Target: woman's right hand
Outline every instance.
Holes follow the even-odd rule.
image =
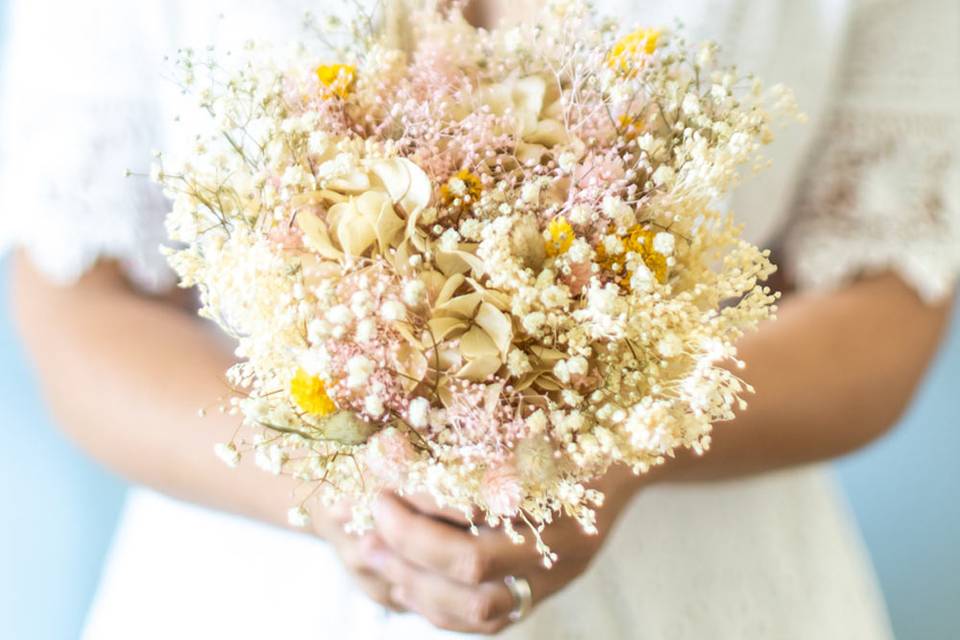
[[[361,535],[346,532],[345,527],[351,518],[351,509],[349,503],[342,501],[332,507],[324,509],[314,509],[313,528],[315,533],[332,545],[344,566],[357,582],[362,591],[374,601],[385,607],[397,612],[405,610],[390,598],[391,586],[370,563],[370,559],[379,554],[383,554],[387,548],[378,534],[374,530]]]

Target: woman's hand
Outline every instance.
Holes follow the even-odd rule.
[[[391,599],[391,584],[370,563],[370,559],[384,552],[386,548],[380,536],[375,532],[369,532],[360,536],[346,531],[345,527],[351,518],[351,507],[345,500],[331,508],[317,509],[312,520],[314,532],[334,548],[344,566],[352,575],[363,592],[374,601],[385,607],[398,612],[404,610],[396,601]]]
[[[535,605],[562,589],[584,572],[603,545],[617,517],[640,485],[635,478],[618,469],[600,483],[608,501],[597,513],[598,535],[587,535],[573,518],[562,517],[547,527],[543,534],[544,540],[559,557],[552,569],[545,569],[529,530],[522,545],[514,544],[502,531],[481,527],[478,535],[473,535],[449,513],[431,511],[420,502],[413,503],[391,496],[383,496],[375,509],[376,534],[385,546],[374,550],[364,562],[392,585],[388,595],[391,601],[421,615],[437,627],[460,632],[494,634],[510,624],[510,614],[515,606],[514,598],[504,582],[506,575],[526,579],[530,584]]]

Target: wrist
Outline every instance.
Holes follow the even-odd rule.
[[[595,487],[605,494],[604,510],[612,514],[615,518],[632,500],[642,489],[650,483],[649,473],[640,475],[634,474],[630,468],[623,464],[614,464],[606,474],[595,483]]]

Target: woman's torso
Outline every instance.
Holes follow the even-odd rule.
[[[807,469],[707,487],[661,487],[646,491],[628,510],[592,569],[571,587],[543,605],[530,620],[507,633],[510,638],[887,638],[885,617],[856,536],[821,470]],[[91,617],[86,639],[197,637],[285,637],[416,638],[447,637],[415,617],[388,615],[355,590],[330,549],[310,539],[172,501],[146,490],[133,490]],[[821,3],[784,0],[685,0],[678,2],[612,0],[597,3],[599,11],[624,23],[669,24],[679,17],[692,39],[717,38],[735,60],[770,81],[783,81],[796,89],[803,109],[812,116],[810,125],[790,131],[771,151],[776,168],[761,181],[750,181],[732,203],[752,240],[767,242],[786,221],[800,165],[822,111],[836,59],[845,3],[826,11]],[[321,18],[325,4],[299,0],[179,2],[156,3],[156,59],[182,45],[239,47],[249,37],[283,42],[297,36],[302,14],[308,9]],[[169,118],[181,107],[172,90],[163,111]],[[816,42],[817,47],[798,47],[799,41]]]

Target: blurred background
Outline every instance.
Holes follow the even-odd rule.
[[[0,260],[0,411],[3,417],[0,451],[0,640],[63,640],[77,637],[94,591],[125,492],[124,484],[88,460],[52,426],[7,314],[6,260]],[[939,640],[960,637],[960,520],[960,464],[956,453],[960,450],[960,322],[959,318],[902,426],[876,446],[834,465],[874,560],[898,638]],[[4,0],[0,0],[0,47],[6,29]],[[0,74],[4,62],[0,48]]]

